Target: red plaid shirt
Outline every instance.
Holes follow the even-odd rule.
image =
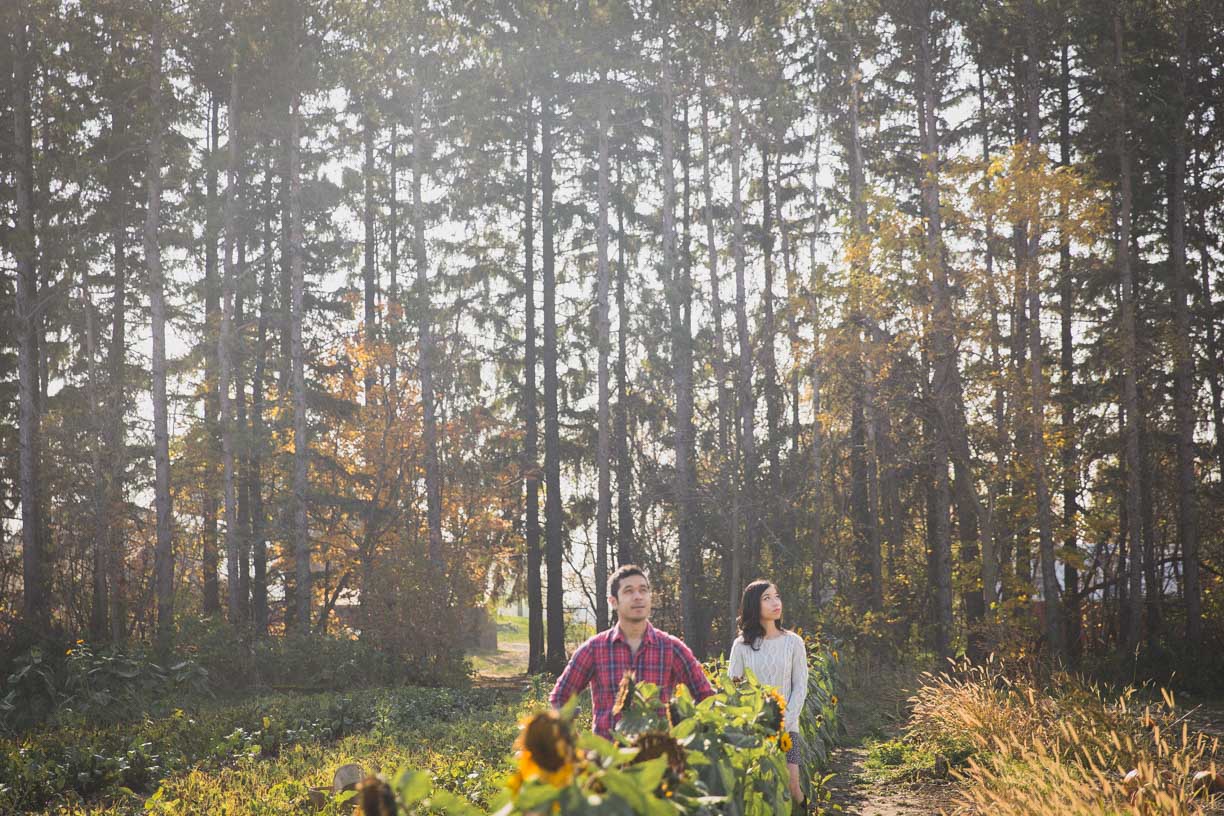
[[[593,709],[593,731],[601,736],[610,737],[616,719],[613,712],[618,687],[626,671],[632,668],[638,681],[658,685],[664,704],[669,700],[673,688],[679,683],[685,684],[696,700],[700,701],[714,693],[701,665],[683,641],[647,623],[637,654],[632,656],[629,645],[619,625],[593,636],[575,651],[550,695],[550,705],[559,709],[574,695],[591,685]]]

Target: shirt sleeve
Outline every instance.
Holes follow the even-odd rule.
[[[590,644],[582,645],[572,656],[549,696],[549,703],[553,708],[560,709],[575,695],[580,693],[589,685],[594,673],[595,663]]]
[[[674,653],[677,658],[677,667],[673,669],[675,681],[684,683],[698,702],[713,695],[714,691],[700,663],[686,644],[676,638],[673,644]]]
[[[737,638],[732,644],[729,656],[728,674],[731,678],[738,679],[744,676],[745,665],[742,640]]]
[[[799,718],[807,696],[809,674],[804,641],[799,635],[793,635],[791,677],[791,697],[787,704],[786,727],[788,731],[798,731]]]

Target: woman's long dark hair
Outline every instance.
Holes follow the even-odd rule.
[[[762,579],[758,579],[749,584],[744,590],[742,597],[738,621],[739,632],[745,643],[755,650],[760,650],[760,643],[765,635],[765,629],[760,619],[760,608],[762,596],[770,586],[774,586],[773,582]],[[780,620],[776,624],[779,631],[786,631]]]

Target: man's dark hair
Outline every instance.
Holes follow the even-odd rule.
[[[609,593],[610,597],[618,597],[618,593],[621,581],[626,578],[637,575],[649,580],[647,573],[639,566],[632,564],[626,564],[621,566],[610,576],[609,583]]]

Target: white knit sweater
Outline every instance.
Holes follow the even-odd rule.
[[[786,731],[798,731],[798,719],[807,695],[808,673],[804,640],[793,632],[787,631],[774,638],[760,640],[755,644],[757,648],[745,643],[742,636],[736,638],[731,648],[729,659],[729,675],[734,678],[742,677],[746,668],[751,669],[758,681],[765,685],[777,688],[787,703],[785,718]]]

